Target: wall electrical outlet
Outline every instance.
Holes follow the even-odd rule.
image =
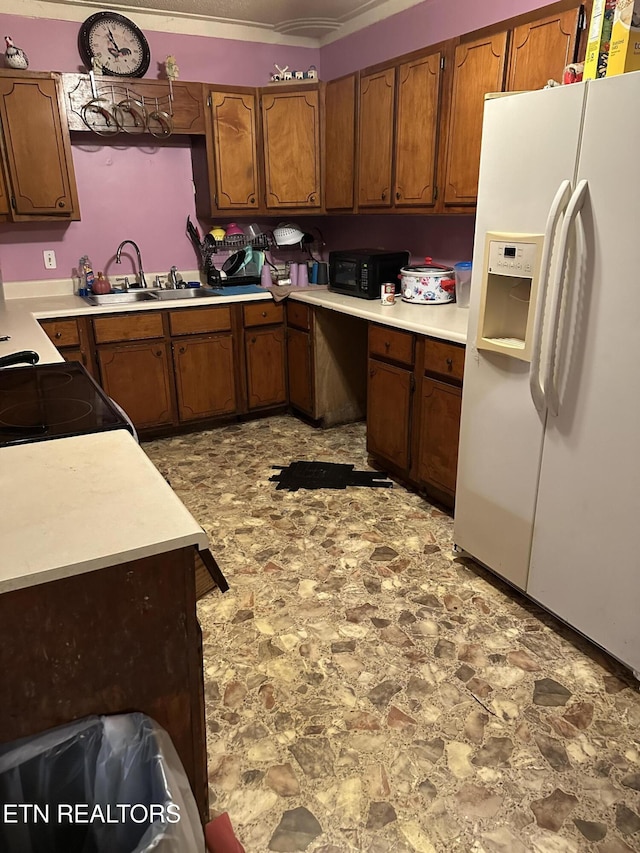
[[[45,250],[43,253],[44,259],[44,263],[45,269],[57,269],[57,263],[55,253],[53,250]]]

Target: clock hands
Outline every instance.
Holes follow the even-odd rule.
[[[125,47],[121,49],[117,44],[110,28],[107,26],[107,31],[109,39],[114,47],[108,47],[108,52],[116,59],[121,56],[126,56],[131,54],[131,50]]]

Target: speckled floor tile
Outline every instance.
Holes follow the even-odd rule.
[[[613,662],[478,567],[452,553],[452,518],[404,488],[279,492],[269,480],[274,467],[296,460],[343,462],[368,470],[363,423],[319,431],[291,417],[277,417],[144,444],[144,449],[209,535],[213,552],[232,587],[224,596],[215,590],[198,603],[204,646],[211,814],[227,811],[248,852],[371,853],[529,853],[622,853],[640,850],[640,697],[636,684]]]

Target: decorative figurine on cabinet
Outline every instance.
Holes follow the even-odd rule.
[[[166,57],[165,65],[165,69],[168,80],[174,81],[179,78],[179,68],[175,58],[172,54]]]
[[[29,63],[28,58],[25,52],[20,48],[15,46],[10,36],[5,36],[6,48],[4,59],[5,67],[20,70],[27,70]]]
[[[279,82],[283,80],[285,74],[288,70],[288,65],[281,69],[277,64],[273,64],[277,71],[277,73],[271,73],[271,82]]]

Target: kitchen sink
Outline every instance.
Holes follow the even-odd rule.
[[[177,289],[157,290],[153,292],[153,297],[162,300],[188,299],[195,298],[206,298],[218,295],[211,290],[206,288],[185,288],[183,289]]]
[[[153,291],[143,290],[133,290],[124,292],[116,292],[105,294],[93,294],[83,297],[90,305],[103,305],[128,304],[155,300],[155,294]]]

